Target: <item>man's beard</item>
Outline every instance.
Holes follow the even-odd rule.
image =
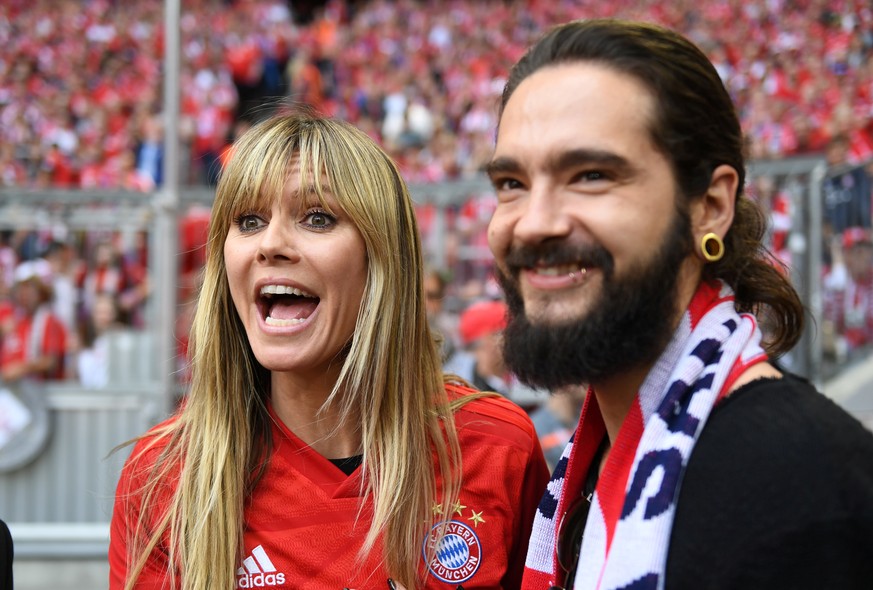
[[[571,385],[596,383],[656,360],[671,339],[677,315],[678,275],[683,261],[693,248],[688,214],[678,210],[654,260],[629,268],[623,277],[616,278],[612,255],[600,246],[572,247],[559,243],[514,249],[507,258],[507,265],[514,271],[510,277],[497,268],[497,277],[505,293],[509,311],[509,320],[504,332],[504,354],[507,365],[523,383],[549,390]],[[582,317],[569,318],[565,321],[532,323],[525,313],[524,304],[517,279],[519,267],[531,267],[537,262],[552,265],[578,262],[599,268],[602,274],[602,287],[599,297]]]

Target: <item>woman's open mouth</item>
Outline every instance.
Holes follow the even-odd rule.
[[[286,285],[271,284],[261,287],[257,304],[265,323],[269,326],[280,327],[287,327],[302,323],[311,316],[320,302],[319,298],[300,289]]]

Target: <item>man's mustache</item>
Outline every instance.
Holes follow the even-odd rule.
[[[599,267],[607,277],[611,275],[614,264],[614,260],[611,254],[603,247],[597,244],[569,244],[565,242],[547,242],[543,244],[514,246],[510,249],[505,259],[506,267],[514,277],[522,268],[531,268],[539,266],[553,266],[577,264],[586,267]]]

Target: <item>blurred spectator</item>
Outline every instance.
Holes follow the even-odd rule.
[[[537,433],[549,467],[554,469],[566,445],[575,431],[581,412],[587,389],[585,385],[567,387],[548,396],[530,415]]]
[[[163,122],[160,115],[152,115],[145,118],[142,124],[141,137],[135,151],[135,165],[137,173],[147,178],[152,187],[158,187],[162,184],[164,149],[164,137]]]
[[[455,374],[472,384],[475,388],[485,391],[492,391],[505,395],[510,394],[510,377],[503,360],[502,347],[502,331],[506,324],[507,309],[505,303],[498,301],[482,301],[471,304],[460,316],[458,330],[462,346],[447,362],[444,368],[446,372]]]
[[[768,227],[770,232],[768,248],[778,260],[790,268],[792,261],[789,246],[789,237],[791,232],[793,212],[791,198],[783,186],[778,183],[776,178],[767,175],[750,178],[746,191],[749,198],[755,201],[764,211],[769,213]]]
[[[21,186],[26,186],[28,183],[26,166],[22,159],[16,158],[14,145],[8,144],[4,144],[0,146],[0,186],[10,187]]]
[[[824,304],[825,334],[829,336],[830,342],[826,343],[826,349],[839,363],[848,359],[853,352],[873,342],[873,238],[868,228],[852,227],[843,231],[841,243],[834,248],[834,264],[824,280]]]
[[[21,263],[16,267],[14,276],[13,299],[14,306],[11,315],[3,320],[0,348],[0,375],[4,381],[13,382],[25,379],[42,380],[51,379],[56,380],[65,378],[65,364],[67,332],[63,324],[51,311],[51,305],[50,266],[45,260],[34,260]]]
[[[71,244],[63,241],[53,241],[47,247],[43,258],[49,263],[53,301],[52,309],[54,313],[67,329],[68,334],[73,334],[77,329],[76,317],[78,300],[78,294],[76,284],[78,268],[78,261],[76,253]]]
[[[825,233],[825,239],[829,241],[832,236],[840,236],[847,228],[856,227],[871,228],[871,199],[873,199],[873,186],[865,169],[857,166],[850,166],[848,157],[849,141],[845,135],[838,135],[829,142],[826,154],[829,174],[823,185]]]
[[[436,270],[431,270],[426,273],[424,278],[425,302],[427,314],[431,329],[439,339],[443,361],[449,359],[455,352],[457,348],[456,336],[457,332],[457,318],[445,309],[446,288],[448,283],[445,273]]]
[[[89,318],[98,295],[109,294],[118,298],[122,321],[126,324],[138,326],[142,324],[142,308],[150,290],[145,262],[132,255],[125,256],[111,239],[104,239],[96,244],[93,255],[86,262],[79,274],[77,284],[80,290],[80,317]]]
[[[292,101],[310,105],[317,109],[322,109],[324,100],[324,84],[321,71],[313,61],[305,46],[298,48],[294,56],[287,62],[286,75],[288,79],[289,96]]]
[[[180,245],[179,272],[179,301],[187,301],[194,295],[198,284],[201,271],[206,261],[206,249],[210,216],[210,208],[200,205],[191,206],[180,220],[179,227]]]
[[[493,263],[492,255],[488,244],[487,233],[488,225],[496,207],[497,203],[495,195],[490,192],[471,196],[463,205],[458,213],[454,229],[462,248],[465,253],[458,268],[458,279],[461,284],[471,281],[479,282],[490,273]]]
[[[125,150],[119,154],[108,163],[108,167],[112,180],[110,180],[111,185],[130,191],[149,192],[155,190],[156,186],[152,176],[147,172],[137,168],[136,155],[133,150]]]
[[[105,387],[109,383],[110,367],[110,344],[108,335],[111,331],[124,327],[119,321],[120,314],[117,297],[113,294],[104,293],[97,296],[93,303],[90,316],[86,322],[80,338],[82,345],[76,355],[76,375],[83,386],[97,389]]]
[[[17,265],[18,259],[18,254],[13,243],[13,232],[10,230],[0,230],[0,301],[7,298],[12,285],[15,266]]]

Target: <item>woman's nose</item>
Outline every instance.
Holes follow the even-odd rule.
[[[276,260],[283,260],[294,261],[299,257],[295,246],[294,233],[293,228],[274,217],[262,231],[257,253],[259,261],[264,262],[268,262]]]

